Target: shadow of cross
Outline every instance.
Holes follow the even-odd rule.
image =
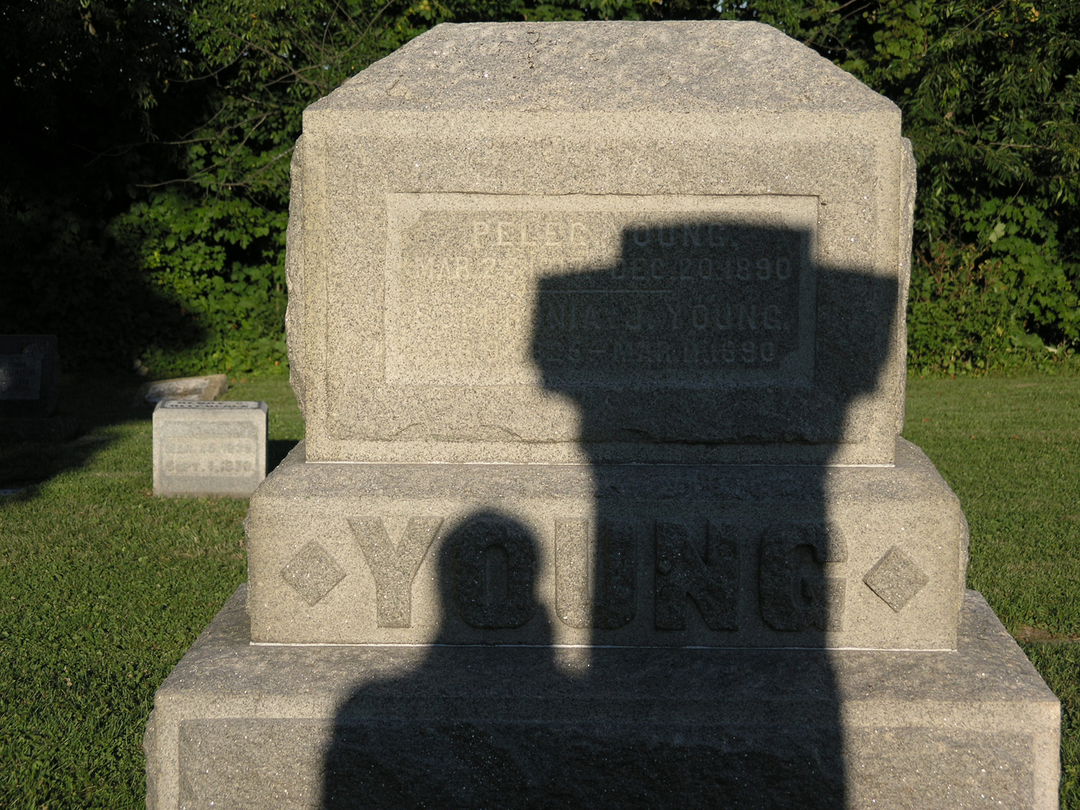
[[[879,315],[896,311],[897,281],[854,269],[818,267],[810,231],[715,218],[686,222],[668,220],[624,229],[617,263],[541,277],[536,300],[532,354],[546,388],[572,399],[580,413],[580,446],[592,463],[595,520],[556,524],[557,578],[555,611],[560,622],[590,629],[593,648],[638,642],[646,645],[823,648],[827,629],[843,627],[845,581],[829,575],[828,564],[846,559],[845,538],[830,524],[824,478],[839,446],[860,438],[848,415],[852,401],[875,390],[895,335]],[[842,806],[844,777],[835,687],[826,652],[805,652],[780,665],[789,680],[777,688],[814,695],[812,733],[793,740],[787,758],[748,756],[738,766],[742,781],[713,794],[734,807],[768,795],[809,795],[809,806]],[[745,650],[741,674],[724,669],[729,694],[747,694],[746,683],[775,676],[776,653]],[[589,679],[594,690],[622,680],[616,657],[594,654]],[[707,786],[708,771],[680,777]]]
[[[708,634],[740,631],[749,646],[822,646],[826,629],[842,622],[844,582],[826,577],[825,564],[845,559],[844,539],[830,529],[821,479],[838,446],[859,438],[847,419],[849,402],[874,390],[893,337],[890,327],[874,319],[896,307],[896,279],[815,266],[809,231],[711,219],[628,228],[622,233],[620,260],[609,266],[544,276],[538,284],[532,353],[545,387],[572,399],[580,412],[580,446],[592,463],[596,514],[595,525],[557,524],[558,561],[557,614],[562,621],[593,628],[593,643],[612,644],[637,613],[642,591],[652,593],[651,632],[683,631],[692,620]],[[752,503],[754,488],[771,490],[777,503]],[[698,633],[691,642],[713,646]],[[642,565],[640,553],[655,555]],[[819,357],[823,344],[832,356]]]

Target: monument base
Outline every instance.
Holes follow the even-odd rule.
[[[684,647],[841,648],[916,650],[955,650],[967,545],[967,526],[958,500],[921,449],[901,439],[896,444],[896,465],[884,467],[689,465],[380,464],[307,462],[302,442],[253,494],[246,523],[252,640],[261,643],[387,644],[428,643]],[[549,624],[530,609],[535,600],[557,614]],[[492,568],[502,569],[502,595],[491,589]],[[501,547],[502,563],[485,556],[490,546]]]
[[[966,593],[956,652],[741,649],[664,649],[447,646],[252,646],[243,585],[157,692],[145,739],[149,808],[530,807],[919,808],[1057,808],[1060,705],[977,592]]]

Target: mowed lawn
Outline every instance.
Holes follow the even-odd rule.
[[[0,808],[142,808],[145,798],[141,737],[156,688],[246,574],[243,529],[246,502],[226,499],[157,499],[152,496],[150,409],[133,407],[136,382],[73,376],[65,380],[65,411],[81,415],[86,427],[81,436],[66,444],[0,446],[0,490],[16,490],[0,496]],[[905,436],[923,447],[961,499],[971,527],[969,586],[981,591],[1064,703],[1062,807],[1080,809],[1080,602],[1080,377],[1030,377],[910,381]],[[271,457],[278,460],[303,434],[303,425],[284,376],[235,381],[227,398],[269,401]]]

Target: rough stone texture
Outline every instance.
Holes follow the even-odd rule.
[[[288,260],[290,359],[312,461],[461,462],[891,463],[903,408],[906,292],[915,170],[896,107],[802,45],[758,23],[667,23],[443,24],[361,73],[304,113],[304,136],[294,159]]]
[[[907,808],[922,810],[994,807],[1057,808],[1059,704],[978,594],[966,593],[956,653],[839,651],[592,649],[572,666],[560,665],[550,648],[343,646],[251,646],[241,588],[158,691],[145,742],[150,810],[185,807],[256,808],[399,807],[691,807]]]
[[[228,390],[228,382],[226,374],[215,374],[195,377],[166,379],[154,381],[141,386],[138,395],[140,401],[152,404],[166,400],[214,401]]]
[[[59,401],[60,362],[55,335],[0,335],[0,418],[36,418],[52,416]]]
[[[919,449],[900,439],[896,467],[772,467],[640,465],[421,465],[304,463],[305,445],[298,446],[253,496],[247,522],[253,638],[262,643],[555,643],[643,646],[820,646],[895,649],[953,649],[966,560],[967,528],[958,501]],[[538,602],[557,620],[548,627]]]
[[[262,402],[215,402],[176,400],[165,400],[158,403],[153,414],[153,460],[154,494],[159,496],[196,495],[249,496],[266,476],[267,456],[267,438],[266,429],[268,406]]]

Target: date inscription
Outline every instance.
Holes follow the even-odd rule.
[[[390,383],[430,385],[534,385],[543,380],[590,385],[708,385],[720,382],[808,381],[813,362],[815,276],[812,262],[817,206],[815,197],[642,197],[583,195],[560,198],[484,195],[390,195],[385,311],[386,373]]]
[[[170,475],[241,477],[249,476],[255,473],[257,468],[257,446],[254,440],[244,438],[187,437],[166,444],[162,449],[161,467],[164,472]]]

